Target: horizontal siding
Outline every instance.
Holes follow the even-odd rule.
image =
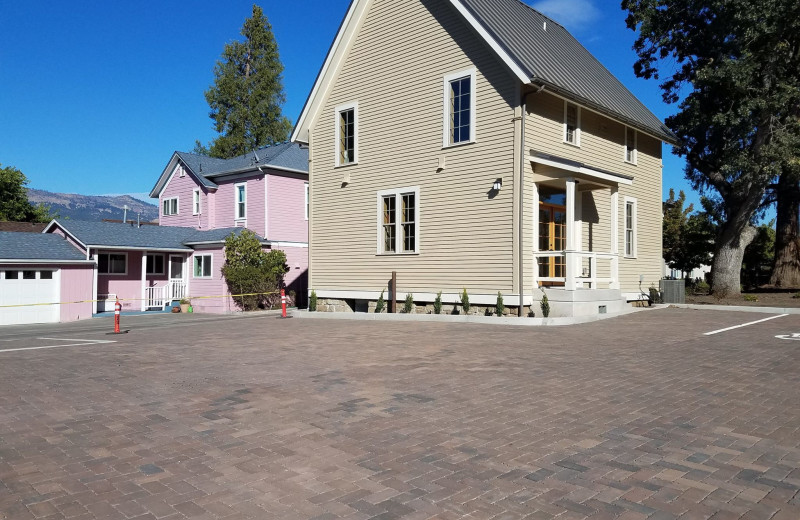
[[[637,137],[638,156],[636,165],[624,162],[624,149],[625,125],[585,109],[581,109],[581,127],[580,148],[563,142],[564,100],[546,92],[528,97],[528,113],[526,133],[526,152],[532,150],[584,163],[588,166],[633,177],[632,186],[619,185],[618,231],[620,259],[619,269],[621,290],[625,292],[637,292],[639,288],[639,276],[644,275],[642,289],[646,291],[650,284],[656,284],[661,275],[662,235],[661,186],[662,171],[661,167],[662,143],[658,140],[639,133]],[[582,205],[582,241],[585,249],[601,252],[610,251],[610,190],[602,189],[583,194]],[[624,202],[626,196],[636,198],[638,203],[638,253],[636,258],[624,258]],[[589,226],[589,216],[598,221]],[[589,243],[590,230],[592,234],[592,248]],[[598,271],[602,269],[605,262],[601,262]]]
[[[165,188],[161,193],[159,199],[159,223],[163,226],[195,227],[199,229],[204,229],[208,228],[209,218],[206,209],[210,195],[208,191],[200,186],[191,174],[187,173],[180,163],[173,172]],[[163,200],[178,197],[178,214],[166,216],[163,213]],[[201,215],[193,215],[193,191],[199,188],[201,189]]]
[[[246,183],[246,227],[256,233],[262,236],[266,234],[265,224],[266,220],[265,203],[266,198],[264,174],[260,174],[256,177],[251,176],[245,179],[228,180],[219,182],[215,197],[213,212],[215,218],[214,228],[236,227],[235,212],[235,184]]]
[[[305,176],[299,177],[270,174],[267,178],[268,187],[267,192],[268,202],[267,207],[268,217],[267,239],[279,241],[308,242],[308,222],[305,216],[305,186],[307,182]]]
[[[512,225],[514,110],[517,85],[507,71],[474,35],[449,5],[428,0],[374,0],[360,31],[312,129],[311,220],[311,286],[318,290],[381,290],[395,270],[402,290],[417,292],[457,291],[465,287],[472,292],[510,292],[512,285]],[[418,255],[377,255],[377,191],[419,186],[420,225]],[[443,116],[443,76],[475,66],[477,70],[476,143],[442,150]],[[335,169],[335,106],[351,102],[359,103],[359,143],[358,164]],[[495,178],[503,178],[504,187],[493,200],[487,195]],[[437,172],[438,157],[446,157],[446,169]],[[351,178],[347,187],[341,186],[345,173]]]

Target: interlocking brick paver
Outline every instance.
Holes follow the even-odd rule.
[[[270,316],[210,319],[187,316],[172,318],[177,327],[142,325],[112,344],[0,354],[0,519],[173,520],[190,518],[259,519],[406,519],[661,520],[800,519],[800,351],[773,336],[800,331],[800,318],[792,316],[708,338],[701,332],[749,321],[743,314],[668,309],[567,328],[519,328],[461,324],[280,320]]]

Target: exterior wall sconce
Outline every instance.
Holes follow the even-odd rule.
[[[498,178],[494,181],[492,189],[495,191],[500,191],[502,187],[502,178]]]

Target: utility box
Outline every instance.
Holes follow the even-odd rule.
[[[681,304],[685,303],[685,280],[682,279],[670,280],[663,279],[659,281],[659,289],[662,295],[663,303],[676,304]]]

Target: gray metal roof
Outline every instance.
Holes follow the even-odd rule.
[[[79,261],[86,260],[86,256],[59,235],[30,232],[0,232],[0,259],[7,260]]]
[[[530,78],[531,82],[545,85],[558,93],[596,110],[603,112],[621,121],[669,142],[675,142],[675,135],[561,25],[519,0],[460,0],[463,4]]]
[[[308,173],[308,148],[302,148],[296,143],[287,142],[263,148],[229,159],[221,159],[185,152],[175,152],[172,158],[151,191],[151,197],[156,197],[166,183],[174,167],[172,163],[176,157],[185,165],[205,188],[216,189],[219,185],[212,179],[226,175],[251,170],[256,171],[258,167],[284,169],[304,173]]]
[[[59,220],[58,224],[78,240],[86,246],[101,247],[172,250],[179,251],[192,251],[190,244],[205,243],[222,243],[229,234],[240,234],[244,228],[226,228],[207,230],[199,230],[188,227],[164,226],[142,226],[120,223],[68,220]],[[263,243],[264,238],[257,236]]]

